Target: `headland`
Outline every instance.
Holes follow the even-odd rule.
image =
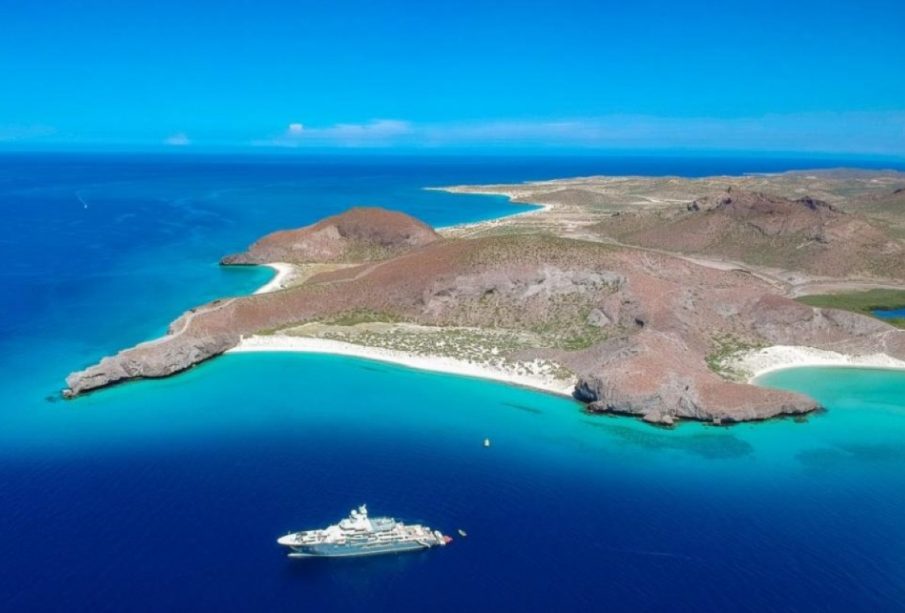
[[[259,294],[206,304],[179,317],[166,337],[125,350],[67,378],[67,397],[134,378],[168,376],[226,351],[295,350],[355,355],[431,369],[492,378],[560,393],[568,389],[592,411],[636,415],[655,423],[670,424],[682,418],[727,423],[811,412],[818,404],[802,394],[756,387],[748,382],[766,368],[818,363],[905,366],[905,331],[859,312],[813,306],[796,299],[813,292],[854,292],[874,288],[905,288],[905,213],[897,204],[905,178],[903,173],[840,170],[699,179],[626,177],[598,177],[497,186],[455,186],[448,191],[506,195],[515,201],[544,205],[528,214],[437,230],[403,213],[360,207],[300,229],[275,232],[221,262],[225,265],[271,265],[280,272]]]

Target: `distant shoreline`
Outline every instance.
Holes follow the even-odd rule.
[[[554,204],[528,203],[514,202],[515,194],[509,193],[488,191],[484,192],[459,190],[460,186],[451,186],[447,187],[424,187],[425,191],[440,191],[453,194],[506,197],[510,205],[533,207],[527,210],[510,213],[478,221],[457,223],[444,226],[435,227],[436,232],[440,232],[452,230],[471,229],[483,226],[492,226],[513,218],[549,212],[554,208]]]

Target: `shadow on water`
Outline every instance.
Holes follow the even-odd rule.
[[[850,463],[900,463],[905,462],[905,446],[889,443],[879,443],[877,444],[862,444],[844,445],[806,450],[798,453],[795,457],[805,468],[816,471],[825,472],[836,470]]]
[[[409,571],[428,562],[430,556],[437,552],[420,551],[399,554],[338,558],[305,558],[295,559],[286,557],[282,574],[288,581],[321,581],[325,579],[341,582],[347,580],[358,582],[364,575],[371,580],[379,580],[379,576],[400,574]]]
[[[674,450],[709,459],[735,459],[754,453],[754,447],[749,443],[725,431],[719,432],[704,432],[692,434],[679,433],[673,430],[669,431],[659,430],[652,427],[633,427],[593,420],[583,420],[589,425],[602,430],[625,445],[647,450]]]
[[[542,414],[543,411],[534,407],[518,403],[508,402],[504,402],[503,405],[525,412],[533,414]]]

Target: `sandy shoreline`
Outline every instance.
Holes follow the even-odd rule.
[[[544,203],[516,203],[514,200],[518,195],[510,192],[499,192],[461,191],[454,187],[428,187],[423,189],[430,191],[442,191],[454,194],[496,196],[505,196],[513,206],[530,206],[535,208],[527,210],[506,214],[499,217],[473,222],[467,222],[445,226],[435,227],[436,232],[477,228],[483,226],[494,226],[516,217],[539,214],[549,212],[554,208],[554,204]]]
[[[291,279],[295,272],[295,268],[292,264],[277,262],[264,264],[265,266],[275,270],[276,274],[270,281],[256,290],[253,294],[262,294],[280,290],[285,288],[287,283]]]
[[[417,369],[493,380],[564,396],[571,397],[575,382],[567,382],[544,373],[545,367],[539,362],[525,364],[520,369],[502,367],[490,364],[483,364],[442,356],[423,355],[376,347],[371,347],[327,339],[281,335],[255,336],[243,338],[238,345],[226,353],[267,352],[291,352],[333,354],[393,363]]]
[[[905,362],[882,353],[856,356],[809,347],[777,345],[745,353],[730,362],[731,367],[744,375],[749,383],[755,383],[757,378],[775,371],[801,367],[837,367],[905,370]]]

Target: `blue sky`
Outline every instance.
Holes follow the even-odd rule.
[[[632,0],[627,2],[513,1],[476,2],[252,1],[222,0],[131,2],[0,0],[0,146],[7,148],[44,146],[246,148],[535,149],[646,149],[671,148],[849,152],[905,155],[905,4],[902,0],[725,2]]]

